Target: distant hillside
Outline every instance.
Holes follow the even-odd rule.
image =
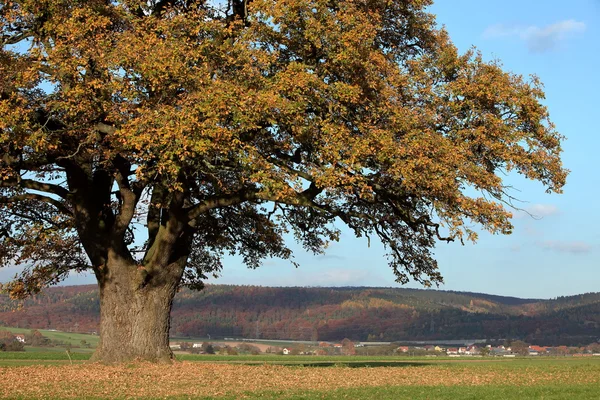
[[[201,293],[184,289],[176,296],[172,316],[172,336],[199,336],[310,340],[339,340],[346,337],[363,341],[441,340],[475,338],[480,339],[514,338],[545,345],[566,344],[570,345],[587,344],[598,339],[600,335],[600,293],[592,293],[549,300],[523,299],[475,293],[395,288],[283,288],[223,285],[209,285]],[[0,325],[84,332],[98,331],[99,305],[96,285],[51,288],[19,305],[0,294]]]

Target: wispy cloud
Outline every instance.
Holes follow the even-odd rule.
[[[332,254],[323,254],[316,257],[320,260],[333,260],[340,261],[345,260],[345,257],[343,256]]]
[[[539,242],[538,245],[547,250],[551,250],[564,253],[578,254],[589,253],[593,247],[589,243],[581,241],[557,241],[549,240],[547,241]]]
[[[557,206],[550,204],[533,204],[520,211],[518,211],[514,214],[515,218],[519,218],[532,217],[537,219],[559,214],[561,212]]]
[[[511,252],[521,252],[522,248],[522,246],[518,244],[514,244],[516,245],[511,245],[509,249],[510,249]]]
[[[538,53],[554,50],[568,37],[585,31],[586,27],[584,22],[569,19],[561,21],[541,27],[534,25],[527,26],[517,25],[496,24],[489,27],[483,32],[483,37],[487,39],[509,37],[516,37],[524,41],[531,52]]]
[[[368,271],[362,270],[339,268],[332,268],[323,271],[322,273],[317,276],[313,276],[311,280],[311,285],[318,286],[348,286],[361,285],[369,275]]]

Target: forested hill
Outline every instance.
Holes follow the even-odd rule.
[[[547,300],[523,299],[474,293],[393,288],[282,288],[223,285],[208,285],[202,292],[183,290],[176,296],[172,316],[172,336],[235,337],[310,340],[340,340],[346,337],[354,340],[395,341],[409,340],[478,339],[518,338],[533,343],[548,345],[565,344],[573,345],[590,343],[600,337],[600,292]],[[99,311],[98,293],[95,285],[51,288],[19,305],[0,294],[0,325],[87,332],[98,331]]]

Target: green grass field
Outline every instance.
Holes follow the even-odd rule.
[[[313,399],[323,399],[327,400],[348,399],[397,400],[401,399],[414,400],[506,400],[510,399],[523,400],[528,399],[551,400],[596,400],[600,398],[600,388],[596,385],[553,385],[525,387],[493,386],[452,387],[428,386],[406,387],[382,387],[339,389],[331,391],[318,391],[286,392],[280,391],[264,392],[255,398],[266,399],[283,399],[290,400]],[[233,400],[241,397],[237,396],[213,397],[213,398]],[[246,395],[252,398],[252,393],[247,393]]]
[[[374,356],[322,356],[300,355],[295,356],[289,355],[264,354],[258,355],[216,355],[175,354],[176,360],[203,363],[246,364],[246,365],[263,364],[299,366],[309,367],[314,366],[325,367],[329,366],[338,367],[343,366],[356,367],[409,365],[413,363],[427,364],[432,363],[457,362],[456,358],[439,357],[433,358],[422,357]],[[0,367],[3,360],[68,360],[67,356],[64,348],[56,347],[50,348],[25,346],[25,352],[0,352]],[[88,360],[94,349],[72,349],[71,358],[79,360]],[[486,362],[507,362],[510,360],[499,358],[485,358]],[[527,361],[536,362],[543,362],[549,358],[531,359]],[[475,359],[461,359],[465,361],[472,361]],[[77,352],[73,350],[86,350]],[[557,361],[561,359],[551,359]]]
[[[262,341],[240,340],[231,340],[218,339],[203,337],[179,337],[173,336],[169,338],[172,343],[187,342],[191,343],[214,342],[224,343],[226,344],[229,342],[241,342],[246,343],[250,345],[256,345],[254,344],[263,345],[277,347],[281,348],[282,347],[298,345],[298,342],[290,340],[290,341],[281,340],[273,341]]]
[[[180,361],[209,362],[244,363],[297,364],[303,364],[308,366],[311,364],[318,364],[343,365],[355,363],[378,362],[383,364],[388,363],[392,364],[397,363],[416,361],[426,362],[430,361],[457,360],[457,358],[445,357],[420,357],[398,356],[350,356],[338,355],[326,356],[304,355],[285,355],[269,354],[251,355],[247,354],[241,355],[226,355],[216,354],[212,355],[204,354],[196,354],[178,353],[175,358]],[[476,360],[480,358],[463,358],[463,360]],[[507,359],[496,358],[497,361],[502,361]]]
[[[47,330],[39,329],[38,331],[44,336],[53,341],[60,341],[66,344],[70,344],[72,346],[81,346],[81,341],[84,340],[93,348],[97,346],[99,340],[99,336],[95,335],[75,333]],[[14,334],[27,334],[31,332],[31,329],[7,327],[0,326],[0,330],[4,330],[12,332]]]
[[[41,353],[50,352],[57,352],[61,353],[66,351],[66,346],[44,347],[25,346],[24,350],[30,353],[34,353],[43,352]],[[94,352],[94,348],[80,348],[72,347],[71,350],[72,353],[88,353],[90,354]]]
[[[97,346],[99,339],[98,335],[85,334],[77,333],[73,333],[58,331],[39,329],[37,330],[44,336],[54,341],[61,341],[69,344],[72,346],[80,346],[83,339],[89,344],[92,349]],[[185,342],[193,343],[212,342],[216,342],[227,343],[227,341],[218,338],[218,340],[200,337],[171,337],[170,340],[172,343]],[[261,344],[278,347],[291,346],[298,343],[291,341],[287,342],[283,341],[269,342],[254,342],[248,341],[247,344]],[[11,332],[14,334],[27,334],[31,332],[31,329],[27,328],[20,328],[0,326],[0,330],[6,330]]]
[[[58,350],[54,349],[50,351],[46,348],[39,348],[45,351],[7,352],[0,352],[0,366],[12,365],[12,362],[17,360],[22,361],[24,360],[29,361],[68,361],[69,357],[64,349]],[[91,357],[91,352],[81,353],[71,352],[70,356],[72,360],[87,360]]]

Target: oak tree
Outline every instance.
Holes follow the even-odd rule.
[[[111,362],[138,358],[166,362],[173,357],[168,345],[169,315],[174,294],[181,285],[199,288],[208,274],[219,271],[224,254],[240,254],[247,265],[256,268],[265,257],[292,257],[284,239],[291,235],[309,251],[321,252],[328,241],[339,239],[337,226],[344,224],[359,237],[378,237],[388,249],[390,266],[402,284],[411,278],[427,285],[443,281],[431,252],[437,241],[476,240],[475,225],[494,233],[511,233],[510,192],[503,181],[505,174],[518,173],[542,183],[549,192],[560,192],[567,176],[560,159],[560,137],[549,120],[540,81],[504,72],[498,62],[487,62],[474,50],[461,55],[427,9],[431,0],[6,0],[0,3],[0,265],[24,265],[24,272],[6,287],[14,297],[23,297],[59,281],[73,271],[93,271],[100,287],[101,339],[93,359]]]

